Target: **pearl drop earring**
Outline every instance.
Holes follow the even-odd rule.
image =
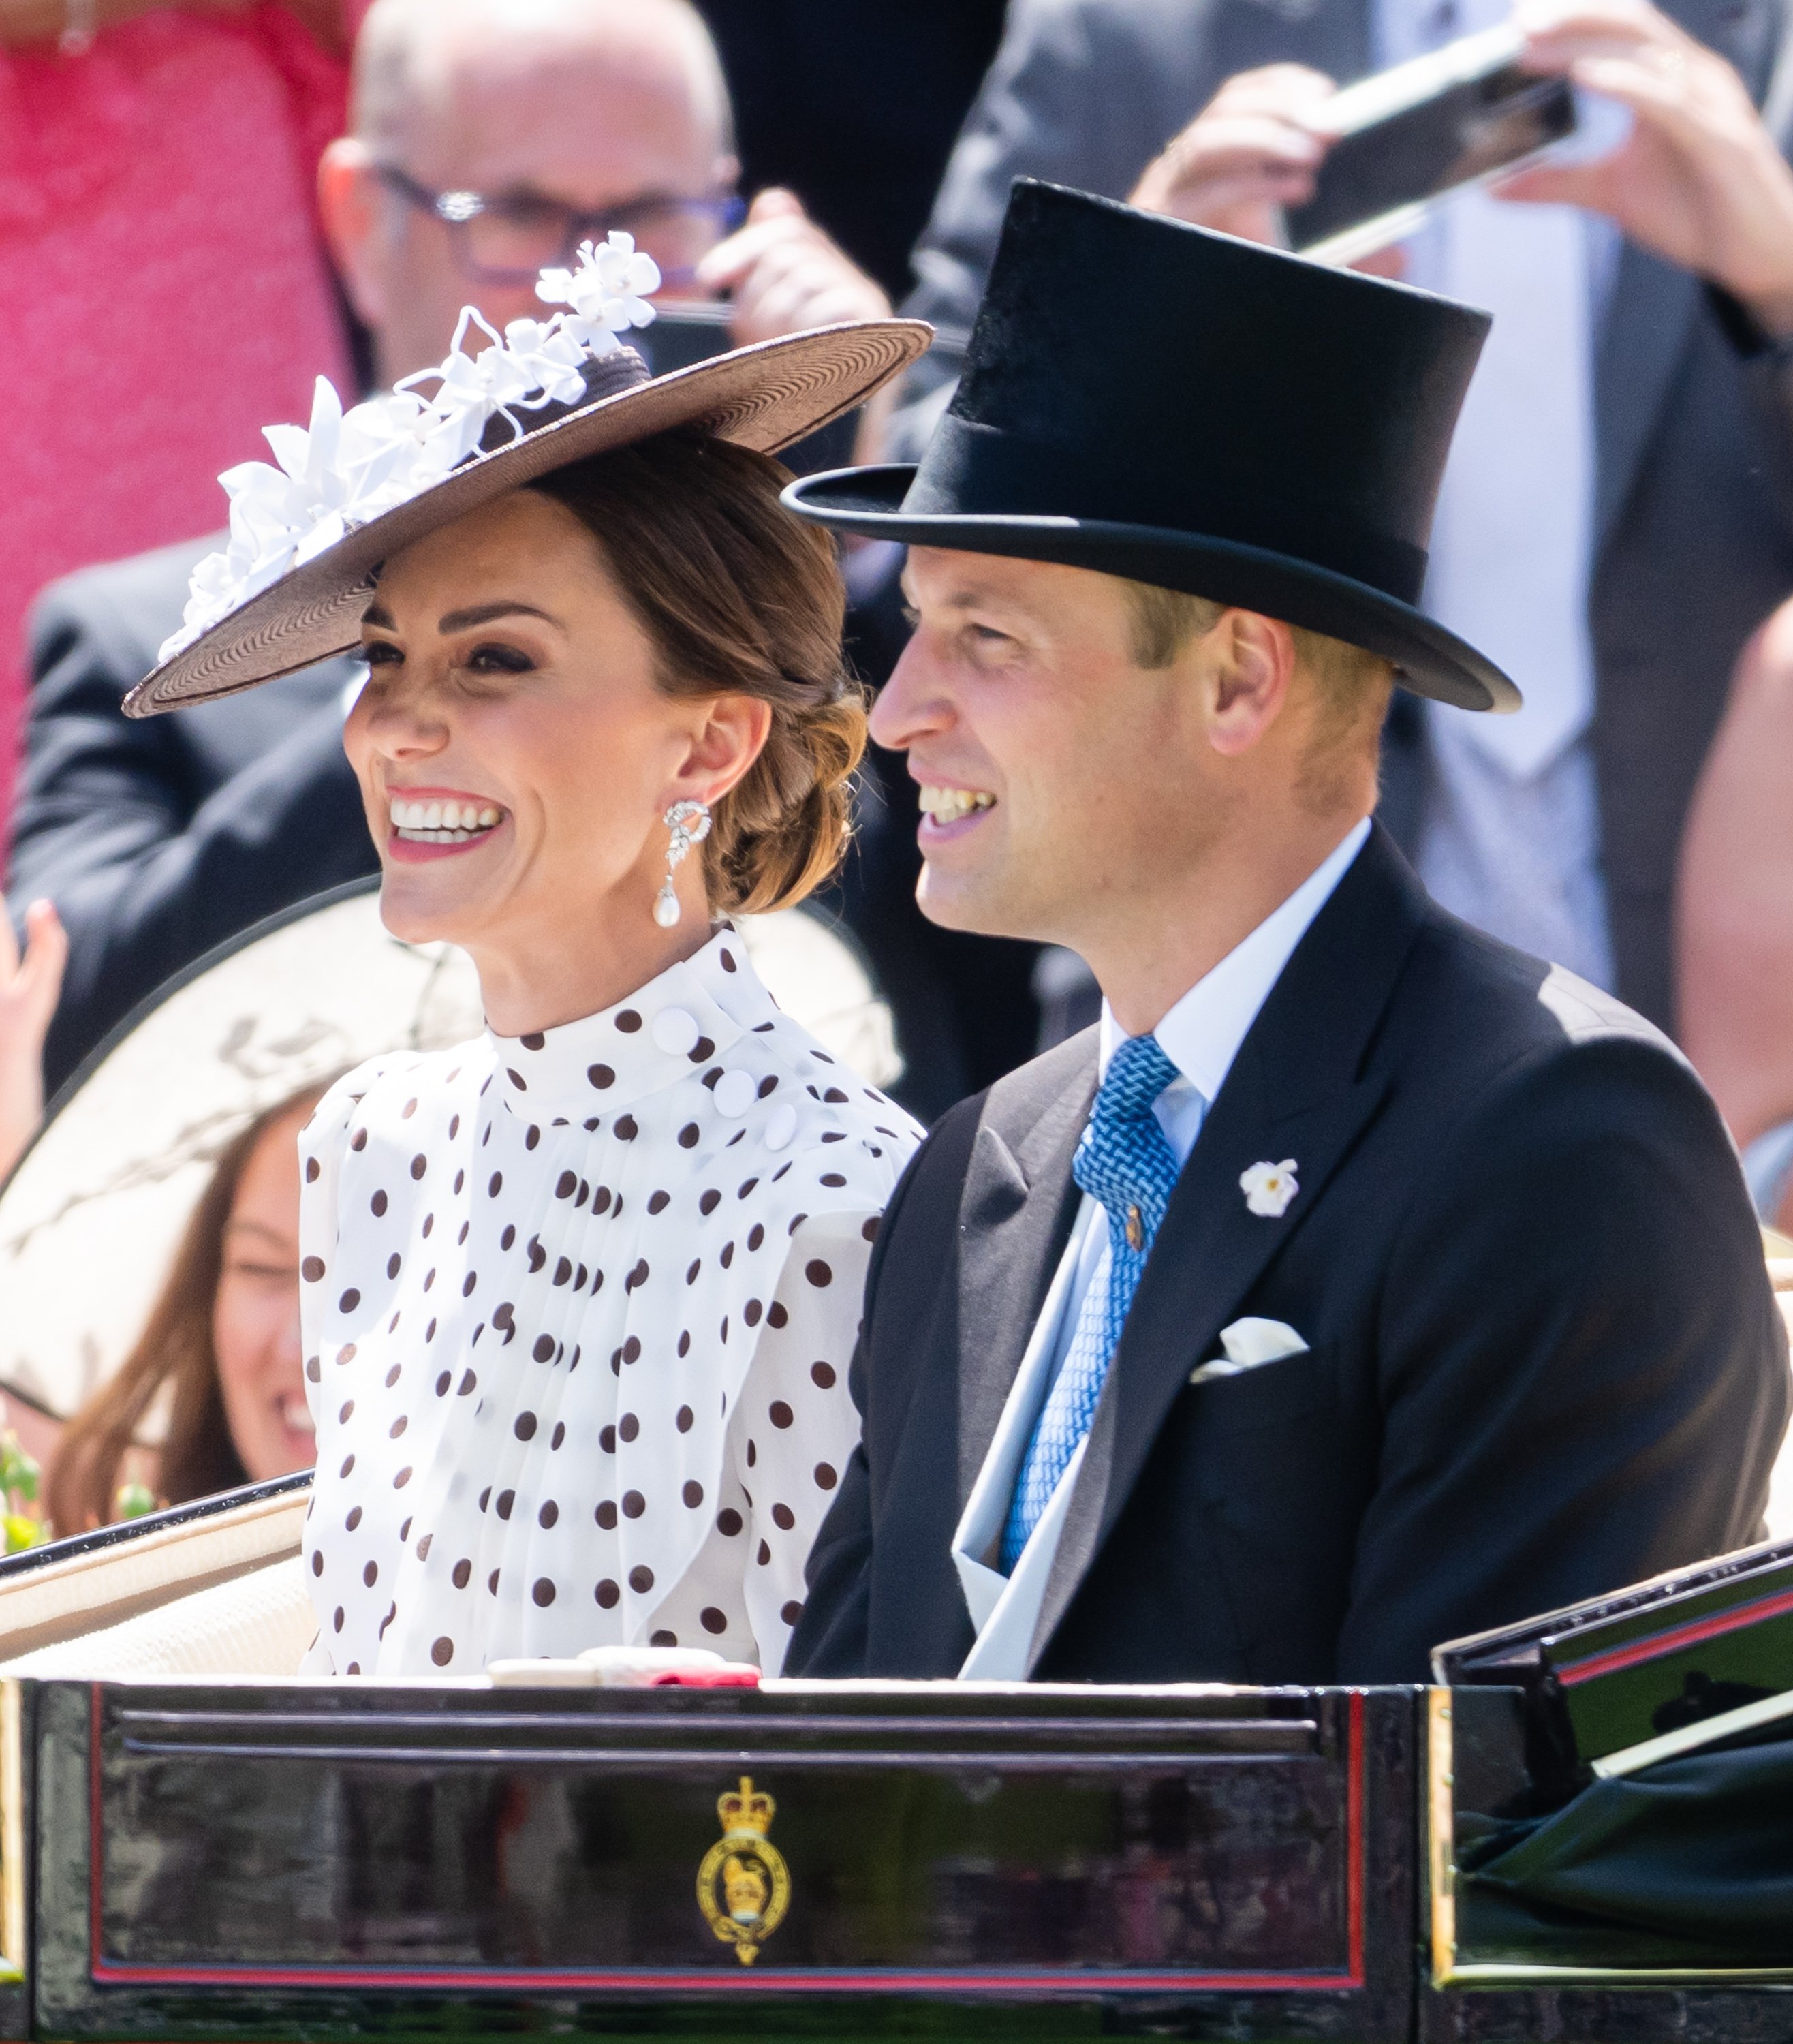
[[[674,887],[673,874],[693,845],[701,843],[709,833],[712,818],[708,805],[700,801],[683,800],[671,805],[662,818],[670,833],[666,857],[668,871],[654,903],[654,919],[661,928],[672,928],[681,920],[681,906]]]

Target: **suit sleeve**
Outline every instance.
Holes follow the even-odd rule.
[[[966,339],[989,271],[1012,184],[1017,176],[1035,177],[1115,198],[1126,198],[1147,163],[1198,108],[1178,98],[1152,55],[1159,10],[1149,5],[1115,8],[1110,0],[1011,0],[1003,40],[950,156],[933,213],[913,259],[917,286],[903,311],[935,324],[939,339],[904,383],[903,405],[893,424],[892,459],[916,459],[962,363]],[[1184,39],[1200,41],[1192,19],[1184,21]]]
[[[1435,1644],[1586,1598],[1760,1538],[1769,1473],[1786,1425],[1789,1400],[1787,1346],[1735,1155],[1710,1100],[1691,1073],[1664,1048],[1635,1039],[1573,1044],[1516,1074],[1422,1166],[1389,1266],[1378,1334],[1384,1424],[1376,1490],[1362,1525],[1338,1655],[1338,1680],[1425,1681]]]
[[[7,892],[15,914],[39,896],[53,900],[71,935],[71,955],[62,999],[44,1051],[46,1087],[52,1092],[114,1024],[173,973],[266,916],[372,870],[375,863],[355,782],[342,753],[340,708],[333,700],[309,709],[284,739],[217,789],[202,788],[180,727],[186,712],[149,720],[127,720],[121,705],[141,665],[90,605],[52,593],[34,620],[34,677]]]

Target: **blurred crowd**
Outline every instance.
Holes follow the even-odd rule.
[[[268,917],[378,870],[340,736],[357,666],[341,659],[232,700],[132,723],[121,705],[179,620],[190,569],[217,542],[220,471],[255,454],[264,422],[307,417],[314,378],[371,389],[440,359],[465,303],[497,325],[536,309],[534,278],[589,237],[626,229],[661,268],[660,320],[640,338],[655,367],[896,305],[934,323],[937,343],[896,395],[788,453],[798,471],[914,455],[948,400],[1012,179],[1031,175],[1265,241],[1308,192],[1326,145],[1312,113],[1338,85],[1507,18],[1508,0],[0,0],[0,271],[10,312],[1,353],[13,454],[0,516],[0,743],[6,749],[9,927],[0,925],[0,1164],[10,1167],[52,1096],[168,980]],[[1382,816],[1437,898],[1469,920],[1612,990],[1677,1039],[1717,1096],[1744,1156],[1762,1220],[1793,1228],[1793,9],[1772,0],[1522,0],[1527,57],[1624,110],[1613,148],[1454,199],[1378,267],[1495,313],[1440,501],[1426,606],[1516,677],[1526,710],[1490,720],[1398,694],[1384,733]],[[171,1500],[308,1461],[294,1296],[297,1195],[290,1139],[301,1099],[236,1132],[137,1350],[62,1439],[49,1496],[62,1531],[106,1518],[153,1407],[167,1444],[148,1478]],[[1072,955],[935,928],[915,907],[916,792],[898,755],[877,755],[863,777],[856,847],[827,903],[889,1003],[905,1072],[893,1091],[924,1120],[1095,1017],[1095,984]],[[876,688],[904,642],[896,550],[874,541],[845,553],[851,654]]]

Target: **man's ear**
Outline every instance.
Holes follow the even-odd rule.
[[[1296,655],[1291,628],[1280,620],[1245,610],[1228,610],[1200,643],[1211,664],[1207,693],[1207,740],[1215,751],[1229,757],[1242,755],[1258,743],[1280,714],[1293,678]]]
[[[366,325],[377,331],[386,323],[387,309],[382,270],[376,252],[383,199],[368,146],[356,136],[340,136],[327,144],[318,169],[318,201],[322,226],[336,271],[355,313]]]

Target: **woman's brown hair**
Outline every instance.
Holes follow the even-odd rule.
[[[226,1423],[213,1337],[213,1309],[222,1273],[225,1235],[245,1167],[263,1135],[275,1124],[321,1097],[329,1080],[301,1089],[255,1117],[224,1150],[190,1217],[166,1281],[135,1347],[120,1369],[68,1424],[58,1442],[46,1487],[46,1513],[59,1537],[79,1533],[113,1518],[121,1466],[156,1396],[168,1385],[173,1393],[155,1488],[164,1503],[179,1504],[248,1481]]]
[[[711,905],[718,912],[759,912],[794,904],[826,880],[841,861],[850,836],[851,778],[866,743],[866,695],[843,666],[841,643],[846,598],[831,539],[782,508],[777,497],[790,474],[767,455],[698,433],[681,430],[571,465],[532,486],[571,511],[593,535],[613,571],[620,593],[655,645],[659,685],[670,696],[741,694],[768,703],[773,715],[767,743],[741,782],[714,805],[712,832],[701,847]]]

